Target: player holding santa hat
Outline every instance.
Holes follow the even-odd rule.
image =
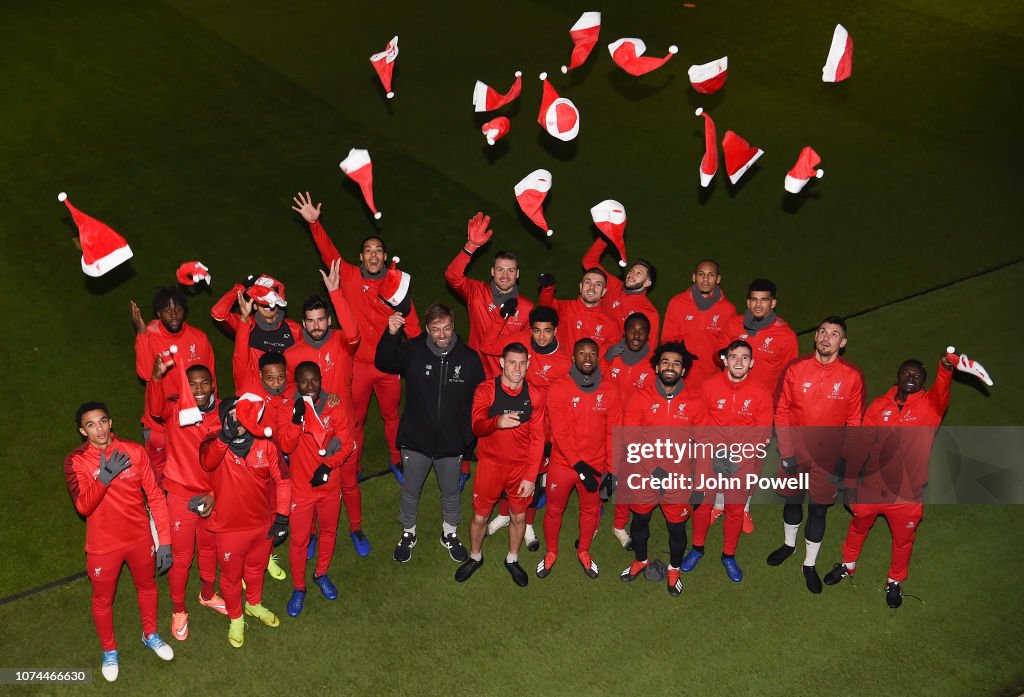
[[[512,251],[498,251],[490,272],[492,281],[488,284],[467,277],[465,272],[475,253],[490,240],[493,231],[489,229],[490,217],[478,212],[467,224],[467,242],[445,270],[445,278],[456,293],[466,301],[469,313],[470,329],[467,345],[478,353],[482,361],[486,377],[491,379],[502,372],[499,364],[504,348],[518,334],[527,329],[529,315],[534,306],[532,302],[520,295],[518,284],[519,273],[518,256]],[[492,332],[493,325],[501,326]]]
[[[204,365],[211,371],[212,380],[216,381],[214,352],[206,333],[185,321],[188,313],[187,299],[182,291],[174,286],[158,289],[153,298],[152,307],[154,318],[147,324],[138,305],[131,300],[131,320],[136,333],[135,341],[136,371],[140,379],[148,382],[151,378],[155,358],[162,355],[167,362],[172,344],[179,348],[169,367],[171,381],[178,381],[178,369],[186,370],[193,365]],[[141,421],[146,447],[159,484],[162,480],[166,458],[166,441],[164,425],[144,409]]]
[[[660,327],[660,317],[658,311],[648,297],[649,290],[653,287],[657,276],[657,269],[651,262],[638,257],[627,269],[624,278],[620,280],[609,273],[600,263],[600,258],[608,246],[608,241],[603,236],[599,236],[583,256],[582,265],[584,269],[599,268],[606,273],[607,291],[602,303],[607,311],[617,319],[624,328],[627,316],[636,313],[642,313],[650,322],[649,338],[653,346],[657,344]]]
[[[322,204],[313,205],[309,192],[299,192],[293,199],[293,208],[309,225],[312,236],[325,266],[331,268],[335,261],[340,259],[341,290],[356,318],[360,337],[360,344],[354,356],[352,390],[354,426],[359,442],[357,457],[362,471],[363,428],[371,396],[376,395],[384,427],[384,434],[390,455],[389,466],[401,483],[402,460],[395,444],[399,421],[399,403],[401,399],[401,385],[398,376],[384,373],[374,367],[374,355],[380,338],[387,328],[389,317],[396,310],[379,294],[388,273],[388,257],[383,239],[375,235],[368,236],[360,244],[359,265],[353,265],[344,261],[320,222]],[[410,296],[398,308],[408,320],[405,329],[408,337],[413,338],[421,333],[415,307]]]

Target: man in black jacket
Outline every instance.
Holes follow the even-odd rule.
[[[420,495],[430,468],[434,467],[441,495],[443,527],[440,541],[455,562],[463,563],[469,555],[455,532],[461,518],[459,479],[463,454],[471,449],[475,441],[471,426],[471,411],[475,388],[485,378],[480,358],[461,341],[454,331],[454,316],[450,308],[442,304],[433,304],[423,313],[426,333],[403,343],[401,339],[405,317],[396,312],[389,318],[388,331],[383,334],[376,349],[375,367],[382,372],[402,375],[406,382],[405,407],[398,427],[397,444],[401,452],[404,470],[399,517],[404,532],[394,552],[395,561],[407,563],[417,542],[416,526]]]

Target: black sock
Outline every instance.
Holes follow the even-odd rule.
[[[726,554],[723,552],[721,556],[722,561],[729,559],[734,559],[734,555],[732,554]]]
[[[695,551],[701,554],[705,553],[704,552],[704,545],[693,545],[692,548]]]

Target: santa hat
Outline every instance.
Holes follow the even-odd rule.
[[[178,390],[179,420],[179,425],[183,427],[190,426],[201,422],[203,417],[191,389],[187,374],[187,366],[183,363],[179,364],[174,358],[175,369],[173,372],[175,376]],[[169,346],[171,357],[175,357],[179,349],[175,343]]]
[[[485,137],[488,144],[493,146],[495,142],[505,136],[510,130],[510,120],[502,115],[483,124],[481,130]]]
[[[722,144],[727,173],[732,184],[736,184],[744,174],[763,154],[763,150],[749,145],[747,141],[730,130],[725,133]]]
[[[704,94],[711,94],[717,92],[724,84],[727,77],[728,57],[725,56],[714,61],[700,65],[691,65],[688,70],[688,74],[691,85],[698,92]]]
[[[821,161],[820,157],[809,145],[801,150],[797,162],[785,177],[784,187],[787,192],[797,194],[806,186],[810,178],[821,178],[824,174],[823,170],[815,168]]]
[[[318,446],[318,452],[320,456],[326,456],[326,451],[325,447],[327,442],[328,430],[316,412],[315,405],[312,397],[306,396],[301,397],[306,403],[305,415],[303,421],[304,431],[312,435]]]
[[[948,346],[947,349],[948,358],[955,366],[957,370],[973,375],[981,379],[987,386],[992,387],[994,383],[984,367],[976,361],[971,359],[965,354],[961,354],[957,358],[955,346]]]
[[[125,239],[107,225],[81,212],[71,204],[66,193],[60,192],[57,200],[66,204],[79,231],[79,239],[82,251],[82,268],[84,273],[93,277],[99,277],[132,257],[133,253]]]
[[[340,163],[340,167],[347,176],[358,184],[367,205],[374,215],[374,219],[379,219],[383,216],[375,207],[373,195],[373,179],[372,164],[368,150],[352,148],[345,159]]]
[[[554,234],[545,219],[542,207],[543,203],[552,184],[552,175],[547,169],[537,169],[529,174],[514,186],[514,190],[518,205],[534,224],[546,231],[546,235],[550,237]]]
[[[276,307],[287,307],[284,284],[267,275],[261,275],[246,291],[246,295],[257,303],[271,308]]]
[[[841,24],[836,24],[829,52],[823,69],[822,82],[839,82],[850,77],[852,70],[853,41],[848,32]]]
[[[378,294],[390,305],[396,308],[404,301],[408,294],[412,277],[408,273],[398,270],[396,266],[400,259],[396,256],[392,256],[391,264],[378,288]]]
[[[261,433],[265,438],[270,438],[274,432],[269,425],[261,429],[259,423],[264,414],[266,404],[264,398],[256,394],[247,392],[239,397],[235,405],[237,421],[252,435],[257,436]]]
[[[624,233],[627,221],[624,207],[620,202],[613,200],[604,200],[590,209],[593,221],[601,232],[616,248],[620,256],[619,265],[624,268],[627,264],[624,237]]]
[[[177,270],[176,274],[178,282],[183,285],[192,285],[204,281],[209,285],[212,279],[208,268],[199,261],[190,261],[182,264]]]
[[[669,47],[668,54],[663,58],[653,58],[644,56],[646,46],[643,40],[635,38],[622,38],[607,46],[614,62],[631,75],[638,76],[645,74],[664,65],[672,56],[678,52],[678,47],[674,45]]]
[[[570,36],[574,43],[574,47],[571,57],[570,64],[561,66],[561,71],[564,75],[570,70],[580,67],[587,59],[598,40],[601,21],[601,13],[596,11],[589,11],[583,13],[570,30]]]
[[[514,83],[505,94],[501,94],[481,81],[476,81],[473,94],[473,103],[475,112],[485,112],[495,110],[512,102],[520,96],[522,87],[522,71],[516,71]]]
[[[576,138],[579,132],[580,114],[576,106],[568,99],[560,97],[547,80],[547,73],[540,73],[540,79],[544,82],[542,100],[537,121],[550,135],[563,141],[570,141]]]
[[[699,169],[700,183],[702,187],[708,187],[717,172],[718,166],[718,154],[716,128],[714,123],[709,114],[706,113],[703,108],[698,108],[695,113],[698,117],[703,115],[704,119],[705,141],[705,152],[702,158]]]
[[[371,55],[370,60],[382,83],[386,91],[386,95],[388,99],[392,99],[395,95],[391,88],[392,76],[394,62],[397,58],[399,53],[398,44],[398,36],[396,35],[388,44],[384,51]]]

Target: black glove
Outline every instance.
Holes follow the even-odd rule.
[[[781,458],[781,465],[784,471],[790,474],[795,474],[797,471],[799,466],[795,455],[790,457],[785,457]]]
[[[283,543],[288,538],[288,516],[277,514],[268,532],[267,538],[273,540],[273,546],[276,547]]]
[[[586,490],[590,492],[596,492],[600,485],[599,472],[587,463],[581,460],[576,463],[572,468],[576,471]]]
[[[501,304],[499,312],[502,317],[506,319],[511,316],[517,311],[518,303],[518,297],[511,297]]]
[[[731,476],[738,471],[739,465],[733,462],[728,458],[714,457],[712,464],[712,468],[715,473],[722,476]]]
[[[159,545],[155,552],[156,562],[156,572],[158,575],[164,573],[170,569],[173,561],[171,544]]]
[[[205,495],[197,495],[191,498],[188,503],[188,509],[202,517],[206,517],[213,510],[213,502],[208,505],[203,500],[208,496],[204,494]]]
[[[608,471],[601,480],[600,489],[600,496],[602,500],[607,501],[611,499],[617,487],[618,482],[618,478]]]
[[[220,439],[226,442],[230,443],[233,439],[237,438],[239,433],[238,429],[239,423],[236,417],[228,413],[223,416],[221,433],[219,435]]]
[[[554,276],[548,273],[540,273],[538,281],[540,288],[545,288],[553,286],[556,284],[556,280]]]
[[[844,457],[839,457],[834,467],[833,473],[829,475],[829,481],[840,486],[842,489],[845,478],[845,472],[847,463]]]
[[[331,468],[326,463],[322,463],[315,471],[310,481],[310,485],[315,488],[323,485],[328,482],[331,472]]]
[[[105,485],[109,485],[118,475],[126,469],[131,466],[131,461],[128,455],[118,450],[114,450],[108,454],[105,452],[101,453],[100,468],[98,476],[99,481]]]
[[[652,471],[650,484],[652,489],[660,491],[662,480],[669,477],[669,473],[659,466]]]
[[[293,407],[292,423],[298,425],[302,425],[306,409],[306,403],[304,398],[300,397],[295,400]]]
[[[241,283],[245,290],[250,289],[256,282],[260,277],[256,275],[248,275]]]

